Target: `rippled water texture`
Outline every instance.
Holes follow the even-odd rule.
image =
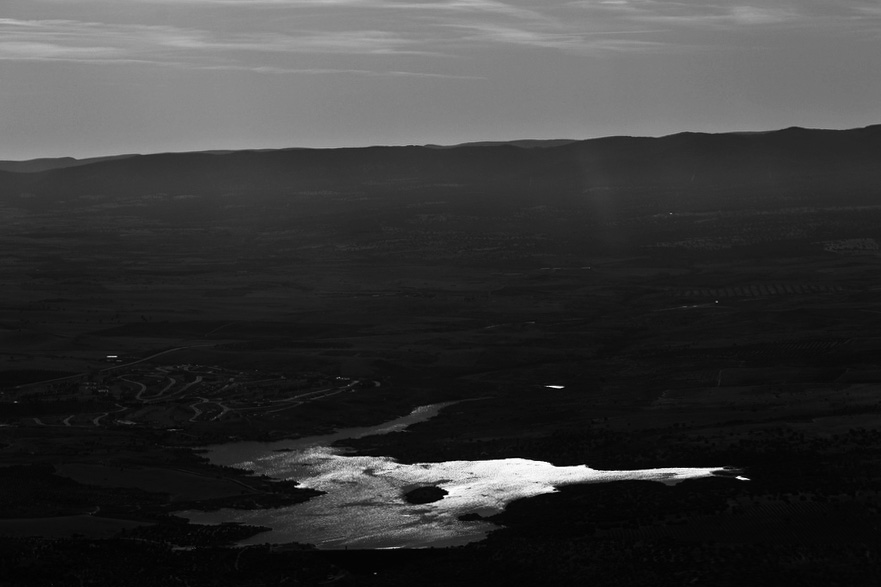
[[[596,471],[584,465],[560,467],[544,462],[516,458],[478,461],[451,461],[436,463],[401,464],[388,457],[352,456],[328,446],[332,441],[403,429],[411,423],[429,418],[448,403],[418,408],[411,415],[377,427],[352,429],[325,436],[273,443],[240,443],[211,447],[207,456],[215,463],[244,468],[279,479],[296,480],[303,486],[327,492],[302,504],[284,508],[252,511],[224,510],[217,512],[182,512],[194,523],[215,523],[232,521],[271,527],[272,531],[255,536],[241,544],[298,542],[315,544],[320,548],[378,548],[448,546],[480,540],[496,526],[486,522],[461,522],[457,516],[474,512],[486,515],[498,512],[515,499],[553,492],[558,485],[640,479],[673,484],[686,479],[712,476],[725,468],[675,468],[620,471]],[[444,498],[434,503],[415,505],[406,502],[402,495],[413,486],[437,486],[449,492]]]

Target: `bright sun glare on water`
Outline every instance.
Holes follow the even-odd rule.
[[[733,470],[722,468],[668,468],[625,471],[598,471],[583,465],[558,467],[546,462],[516,458],[476,461],[451,461],[435,463],[402,464],[388,457],[350,456],[337,449],[304,441],[292,441],[300,443],[300,448],[285,452],[271,452],[273,445],[253,444],[252,458],[234,464],[274,478],[298,481],[302,486],[327,492],[302,504],[284,508],[253,511],[183,512],[194,523],[216,523],[231,521],[271,527],[273,531],[256,535],[242,544],[298,542],[315,544],[321,548],[381,548],[446,546],[479,540],[497,526],[483,521],[462,522],[457,517],[472,513],[490,515],[502,511],[507,504],[517,499],[553,492],[557,486],[623,480],[652,480],[671,485],[687,479],[713,476],[718,472],[733,477]],[[415,505],[404,500],[407,489],[420,486],[437,486],[448,493],[438,502]],[[216,447],[210,457],[222,459],[223,447]],[[399,428],[386,425],[375,429]]]

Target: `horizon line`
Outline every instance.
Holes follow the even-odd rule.
[[[640,138],[657,139],[686,134],[705,135],[738,135],[767,134],[789,130],[834,131],[842,132],[868,129],[874,127],[881,127],[881,122],[862,126],[837,128],[821,127],[809,127],[793,125],[765,130],[748,130],[713,132],[686,130],[666,134],[650,135],[618,134],[583,138],[566,138],[562,137],[550,138],[486,139],[479,139],[450,144],[432,143],[369,144],[357,146],[306,147],[300,146],[275,147],[223,148],[212,148],[175,151],[128,152],[81,157],[76,157],[68,155],[33,157],[25,159],[0,159],[4,163],[22,163],[68,159],[79,162],[143,156],[199,154],[226,154],[248,152],[265,152],[295,150],[309,150],[322,151],[354,149],[420,147],[427,148],[452,148],[490,144],[501,146],[507,144],[521,142],[553,142],[557,141],[578,142],[619,138]]]

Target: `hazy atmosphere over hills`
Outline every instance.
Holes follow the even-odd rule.
[[[0,160],[71,156],[79,158],[119,154],[220,149],[394,145],[521,139],[588,138],[613,135],[657,136],[683,131],[749,131],[788,127],[853,128],[881,121],[881,64],[878,59],[880,11],[876,1],[765,0],[716,3],[657,0],[591,0],[546,2],[537,0],[5,0],[0,15]]]
[[[617,192],[664,190],[663,204],[697,208],[724,205],[724,198],[737,197],[739,207],[747,202],[761,207],[763,197],[773,206],[789,193],[804,203],[840,194],[852,202],[861,198],[871,202],[875,193],[859,191],[865,186],[874,186],[881,176],[877,155],[881,146],[881,125],[844,131],[829,131],[792,128],[772,132],[717,134],[682,133],[660,138],[614,137],[582,141],[548,141],[543,148],[529,148],[534,142],[484,143],[439,149],[430,147],[380,147],[341,149],[301,149],[137,155],[80,160],[68,159],[0,162],[0,192],[24,207],[44,206],[51,201],[74,207],[98,197],[114,199],[155,195],[270,197],[276,200],[299,194],[371,195],[385,197],[395,193],[415,197],[456,195],[495,206],[521,195],[550,204],[561,199],[606,192],[613,200]]]

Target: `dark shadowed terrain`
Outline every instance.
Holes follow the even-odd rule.
[[[0,585],[319,585],[573,585],[875,585],[881,577],[881,125],[846,131],[791,129],[762,133],[471,144],[458,146],[191,153],[0,163]],[[669,486],[639,481],[565,487],[558,493],[516,502],[491,520],[503,526],[486,540],[460,548],[411,551],[317,551],[304,546],[230,548],[262,528],[190,525],[171,513],[190,508],[264,508],[306,501],[315,491],[208,464],[193,448],[235,439],[278,439],[382,422],[427,403],[481,397],[487,400],[459,403],[409,431],[346,442],[358,450],[411,462],[518,457],[604,469],[729,465],[743,468],[749,483],[715,477]],[[423,490],[425,502],[444,498]]]

